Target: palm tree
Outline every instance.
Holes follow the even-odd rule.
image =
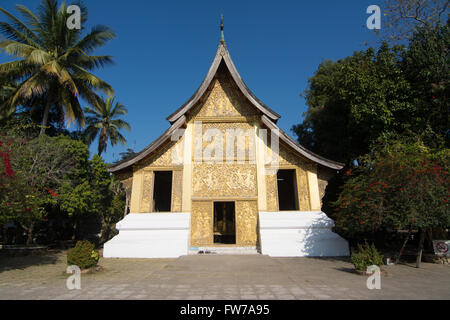
[[[0,105],[6,101],[10,95],[16,88],[17,85],[5,77],[4,77],[0,75]]]
[[[90,72],[95,69],[112,63],[112,57],[105,55],[90,55],[93,51],[115,37],[114,31],[105,26],[95,26],[87,35],[82,38],[82,30],[70,30],[66,25],[69,15],[67,11],[67,4],[64,2],[58,7],[58,0],[43,0],[36,14],[23,5],[16,5],[17,11],[24,17],[23,22],[4,9],[0,8],[0,12],[6,15],[10,22],[0,22],[0,34],[5,35],[0,40],[0,51],[12,56],[18,60],[0,64],[0,74],[12,80],[19,81],[19,85],[10,95],[6,102],[0,106],[2,115],[6,116],[14,112],[19,105],[37,99],[45,100],[45,105],[43,109],[41,134],[45,133],[50,109],[55,108],[70,121],[76,121],[83,127],[85,120],[78,98],[84,98],[91,106],[96,103],[97,98],[96,89],[108,94],[113,94],[113,90],[110,85]],[[82,24],[87,20],[87,8],[80,3]]]
[[[124,129],[128,131],[130,130],[130,125],[125,121],[117,118],[123,115],[127,115],[127,108],[119,102],[115,103],[115,97],[107,96],[106,100],[99,98],[93,108],[89,107],[85,107],[85,113],[93,115],[87,118],[86,138],[89,144],[99,136],[98,151],[99,156],[106,151],[108,139],[109,139],[112,146],[116,145],[117,143],[126,144],[126,140],[118,130]]]
[[[118,161],[117,162],[123,161],[129,159],[133,157],[138,154],[132,149],[130,148],[126,148],[128,149],[124,152],[119,153],[119,154],[121,157],[122,158]]]

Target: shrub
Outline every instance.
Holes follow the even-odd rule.
[[[366,271],[368,266],[375,265],[379,267],[383,265],[383,255],[378,252],[374,244],[370,245],[366,242],[364,246],[358,243],[358,252],[352,253],[351,257],[351,261],[357,270],[362,271]]]
[[[94,244],[88,241],[78,241],[75,247],[68,251],[67,256],[67,265],[76,265],[81,269],[85,269],[90,268],[97,265],[99,258],[99,254],[94,248]]]

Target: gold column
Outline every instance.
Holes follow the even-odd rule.
[[[143,181],[144,177],[143,170],[138,170],[133,173],[132,191],[130,205],[130,213],[139,213],[140,211],[140,205],[142,196],[143,188]]]
[[[182,197],[182,212],[190,212],[191,210],[192,183],[192,155],[193,141],[192,134],[193,130],[192,123],[188,123],[184,135],[184,143],[183,162]]]
[[[257,124],[255,127],[255,140],[256,146],[255,150],[256,154],[255,159],[256,159],[257,175],[257,183],[258,205],[258,211],[267,211],[266,183],[265,167],[264,158],[266,150],[265,151],[266,146],[263,140],[259,138],[259,132],[260,128]]]
[[[321,205],[318,181],[317,176],[317,166],[312,167],[314,168],[308,168],[308,182],[310,194],[311,211],[320,211],[321,209]]]

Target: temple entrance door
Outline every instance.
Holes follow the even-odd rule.
[[[171,212],[172,192],[172,178],[173,174],[172,171],[154,171],[154,184],[152,212]]]
[[[236,234],[235,211],[235,202],[214,202],[214,244],[236,244]]]

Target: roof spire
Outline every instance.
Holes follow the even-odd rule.
[[[220,26],[221,32],[221,37],[220,42],[223,43],[225,42],[224,37],[224,30],[223,32],[224,28],[223,19],[223,14],[221,14],[221,22]]]

